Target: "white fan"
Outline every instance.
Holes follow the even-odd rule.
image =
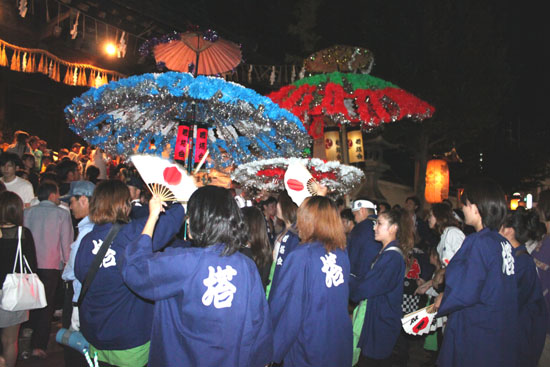
[[[415,335],[421,335],[429,333],[433,322],[437,312],[433,312],[433,305],[428,306],[406,315],[401,319],[403,328],[408,334]]]
[[[140,174],[143,180],[151,192],[161,197],[162,201],[170,201],[187,202],[192,194],[197,188],[195,181],[181,166],[166,159],[157,156],[145,155],[132,155],[130,159]]]
[[[291,198],[297,206],[300,206],[303,201],[308,197],[317,195],[318,191],[318,184],[311,174],[303,164],[296,160],[292,160],[288,166],[284,176],[284,182],[285,188]]]

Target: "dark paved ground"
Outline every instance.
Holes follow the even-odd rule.
[[[70,366],[65,366],[62,347],[55,341],[55,336],[61,325],[59,321],[55,321],[52,325],[52,332],[47,352],[48,354],[48,358],[44,360],[33,359],[19,360],[16,367],[72,367]],[[415,340],[410,342],[409,356],[410,356],[408,367],[421,367],[424,362],[427,361],[428,357],[422,347],[424,342],[421,340]],[[27,338],[20,338],[20,352],[30,349],[30,340]]]

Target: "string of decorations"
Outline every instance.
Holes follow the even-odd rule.
[[[46,75],[51,79],[57,82],[62,82],[68,85],[79,86],[97,87],[106,84],[110,81],[115,81],[125,76],[115,71],[104,69],[88,64],[74,63],[63,60],[47,51],[46,50],[20,47],[12,44],[0,39],[0,67],[8,67],[14,71],[32,73],[41,73]],[[64,71],[64,79],[60,78]],[[11,52],[11,57],[7,54]]]
[[[241,165],[234,170],[231,176],[231,179],[241,184],[246,190],[264,190],[270,192],[275,192],[284,190],[284,175],[289,164],[294,161],[298,161],[306,167],[317,181],[326,186],[333,192],[343,195],[350,193],[365,177],[363,172],[358,168],[351,166],[342,164],[337,161],[325,161],[315,158],[274,158],[255,161]]]
[[[148,74],[134,76],[91,89],[72,101],[65,109],[66,118],[70,128],[91,144],[100,146],[111,154],[130,155],[139,152],[173,157],[179,123],[208,126],[208,148],[211,159],[208,166],[229,167],[262,158],[300,156],[309,154],[310,139],[298,117],[274,104],[270,99],[240,85],[225,81],[221,78],[200,76],[195,78],[189,73],[168,72],[160,74]]]

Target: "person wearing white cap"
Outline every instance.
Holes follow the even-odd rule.
[[[381,244],[374,239],[374,232],[373,228],[376,216],[376,205],[371,201],[364,198],[358,198],[352,202],[352,212],[354,215],[356,224],[354,228],[350,233],[347,243],[348,254],[350,259],[350,298],[353,294],[356,281],[366,276],[370,266],[381,248]]]

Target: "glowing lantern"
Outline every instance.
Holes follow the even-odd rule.
[[[330,160],[334,160],[338,161],[342,159],[342,149],[340,139],[340,134],[338,130],[334,131],[325,131],[324,136],[325,141],[325,145],[326,159],[330,161]]]
[[[510,202],[510,208],[511,210],[515,210],[519,207],[519,203],[520,199],[516,198],[512,198]]]
[[[114,43],[110,42],[109,42],[105,44],[104,49],[106,53],[110,56],[114,56],[116,54],[117,50],[117,49]]]
[[[350,163],[362,162],[365,160],[364,155],[362,130],[352,130],[347,133],[348,147],[348,155]]]
[[[447,161],[436,159],[428,161],[427,166],[426,173],[425,198],[428,203],[439,203],[448,198],[449,188],[449,171]]]

